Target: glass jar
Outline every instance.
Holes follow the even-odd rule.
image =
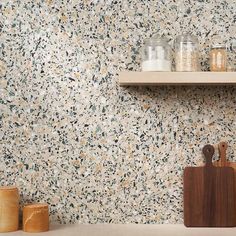
[[[236,39],[233,39],[231,43],[231,63],[232,71],[234,71],[235,73],[236,69]]]
[[[200,69],[199,58],[199,45],[198,40],[195,36],[189,35],[181,35],[176,38],[175,43],[175,65],[176,71],[182,71],[186,72],[197,71]]]
[[[159,36],[155,35],[151,38],[146,40],[143,48],[142,49],[142,63],[141,68],[142,66],[142,71],[171,71],[172,64],[171,53],[171,48],[167,41],[167,39],[162,37],[157,37]]]
[[[216,45],[212,45],[210,52],[210,70],[212,71],[219,72],[226,71],[227,69],[227,53],[226,46],[222,44],[214,44]]]

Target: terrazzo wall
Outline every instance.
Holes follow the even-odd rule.
[[[118,72],[125,70],[139,70],[140,57],[139,52],[145,38],[157,32],[166,35],[170,42],[182,32],[188,32],[198,36],[201,46],[201,60],[203,69],[207,69],[209,46],[212,40],[221,36],[227,43],[236,37],[236,0],[190,0],[186,1],[170,0],[73,0],[1,0],[0,5],[0,163],[0,185],[15,184],[21,189],[22,204],[36,201],[49,202],[51,212],[51,222],[58,223],[183,223],[182,196],[182,182],[183,168],[188,165],[196,165],[202,163],[201,147],[208,143],[217,144],[221,139],[229,142],[228,156],[231,160],[236,157],[236,87],[175,87],[121,88],[118,84]]]

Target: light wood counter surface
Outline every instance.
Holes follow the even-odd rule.
[[[34,235],[57,236],[159,236],[212,236],[210,235],[219,236],[236,236],[236,228],[187,228],[183,225],[172,225],[168,224],[162,225],[142,225],[128,224],[124,225],[120,224],[97,224],[95,225],[64,225],[52,226],[49,232],[39,233],[26,233],[22,231],[13,232],[9,233],[4,233],[0,234],[0,235],[13,236],[25,236]]]

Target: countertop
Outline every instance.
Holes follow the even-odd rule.
[[[159,225],[152,225],[130,224],[96,224],[92,225],[58,225],[52,226],[50,231],[48,232],[38,234],[35,233],[31,235],[60,236],[158,236],[156,235],[165,236],[173,236],[171,235],[180,236],[207,236],[211,235],[218,236],[236,236],[236,228],[187,228],[183,225],[178,224],[174,225],[169,224]],[[10,233],[4,233],[0,234],[0,235],[15,236],[23,236],[30,235],[29,233],[25,233],[22,231],[18,231]]]

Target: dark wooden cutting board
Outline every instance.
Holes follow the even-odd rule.
[[[217,167],[231,167],[234,169],[235,173],[236,176],[236,162],[231,162],[227,160],[226,154],[228,146],[229,145],[225,142],[220,142],[218,145],[218,146],[220,157],[219,161],[217,161],[213,162],[213,165]]]
[[[232,167],[215,167],[212,163],[212,157],[214,153],[214,149],[212,145],[207,145],[202,149],[206,159],[206,165],[203,167],[186,167],[184,171],[184,224],[188,227],[231,227],[236,226],[235,201],[236,193],[234,171]]]

